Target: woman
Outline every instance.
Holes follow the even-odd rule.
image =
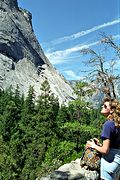
[[[106,180],[116,180],[117,178],[116,174],[120,173],[120,103],[116,100],[111,100],[107,98],[104,101],[104,106],[103,104],[101,112],[107,119],[105,123],[104,123],[101,135],[102,141],[103,141],[102,146],[98,146],[94,141],[87,141],[86,147],[91,147],[95,149],[101,153],[102,154],[101,163],[100,173],[101,179]]]

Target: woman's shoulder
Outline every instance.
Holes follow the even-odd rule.
[[[106,138],[110,139],[111,135],[111,133],[113,133],[114,132],[116,128],[115,129],[115,124],[113,120],[108,120],[104,123],[101,135],[102,138]]]
[[[104,126],[110,126],[115,127],[115,122],[112,120],[107,120],[104,124]]]

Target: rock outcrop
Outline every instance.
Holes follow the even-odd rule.
[[[99,180],[99,173],[96,171],[91,171],[84,169],[86,168],[81,168],[80,163],[80,159],[76,159],[78,160],[73,161],[70,163],[66,164],[62,166],[57,170],[56,170],[52,173],[46,177],[43,177],[39,179],[41,180]],[[35,179],[37,180],[40,178]]]
[[[4,89],[12,85],[15,89],[18,84],[20,89],[20,91],[26,95],[28,91],[30,85],[34,86],[35,91],[36,95],[40,95],[40,88],[43,81],[47,79],[50,85],[52,91],[59,99],[60,103],[69,101],[74,98],[73,91],[68,83],[53,67],[45,55],[35,36],[32,25],[32,17],[31,13],[18,7],[17,0],[0,0],[0,88]]]

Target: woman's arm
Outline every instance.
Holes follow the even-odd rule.
[[[95,149],[101,153],[102,154],[108,154],[110,146],[110,139],[106,139],[104,140],[103,141],[103,145],[101,146],[96,145],[94,141],[90,142],[92,141],[87,141],[86,147],[91,147]]]

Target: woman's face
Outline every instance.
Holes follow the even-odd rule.
[[[110,113],[111,110],[109,101],[104,102],[104,105],[102,106],[101,113],[105,116],[107,117]]]

